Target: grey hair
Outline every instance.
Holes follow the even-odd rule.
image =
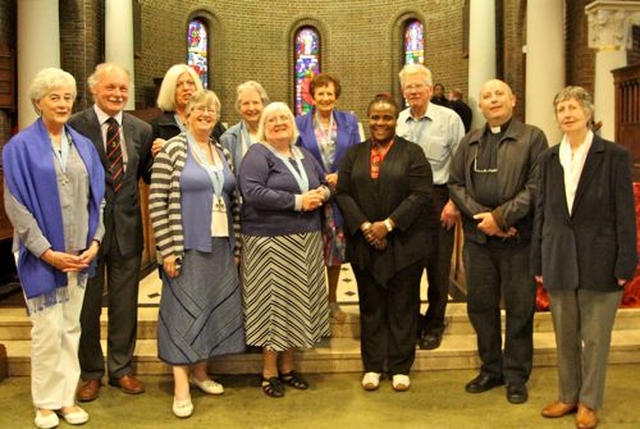
[[[588,112],[592,119],[593,118],[594,110],[594,105],[590,93],[580,86],[567,86],[558,92],[555,96],[553,102],[554,111],[556,110],[557,106],[560,102],[566,101],[570,99],[575,99],[581,106],[584,110]]]
[[[260,142],[266,142],[265,129],[265,124],[268,118],[277,113],[285,113],[289,118],[291,122],[293,130],[292,136],[290,144],[291,145],[295,144],[299,136],[299,132],[296,125],[295,118],[291,110],[287,104],[283,102],[274,102],[266,106],[262,113],[259,124],[258,133],[258,138]]]
[[[129,71],[123,67],[115,63],[110,62],[106,62],[97,65],[93,73],[87,78],[87,82],[90,89],[93,89],[99,82],[103,75],[116,71],[120,72],[125,73],[129,81],[131,80],[131,75]]]
[[[399,77],[400,81],[402,87],[404,87],[405,78],[410,75],[422,75],[424,78],[424,83],[428,86],[433,86],[433,80],[431,71],[428,68],[421,64],[408,64],[403,67],[399,73]]]
[[[267,106],[269,103],[269,98],[267,93],[263,86],[259,83],[253,80],[249,80],[239,85],[236,89],[236,93],[237,95],[235,105],[236,109],[240,112],[240,99],[243,93],[249,91],[254,91],[258,93],[264,106]]]
[[[219,120],[221,113],[221,104],[215,92],[207,89],[203,89],[192,94],[185,108],[185,115],[188,117],[193,110],[197,107],[201,106],[210,107],[214,107],[216,111],[217,120]]]
[[[28,89],[28,95],[37,114],[41,114],[36,105],[36,103],[52,91],[65,86],[70,86],[72,89],[72,94],[75,101],[77,94],[76,79],[69,73],[59,68],[47,68],[40,70],[32,80]]]
[[[163,112],[174,112],[176,108],[175,103],[175,93],[177,81],[182,74],[186,72],[191,76],[195,83],[196,88],[196,92],[204,90],[199,77],[193,68],[185,64],[177,64],[170,67],[166,72],[159,90],[157,100],[157,105]]]

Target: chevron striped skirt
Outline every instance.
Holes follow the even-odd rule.
[[[246,337],[247,344],[267,348],[274,351],[284,351],[290,348],[310,348],[323,337],[330,336],[329,315],[325,282],[321,232],[317,232],[286,235],[272,237],[254,236],[243,236],[242,279]]]

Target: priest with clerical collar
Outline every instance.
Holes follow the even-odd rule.
[[[484,127],[470,132],[462,139],[452,161],[449,182],[450,196],[461,212],[465,239],[465,264],[468,291],[467,306],[469,317],[477,334],[479,355],[482,362],[479,375],[465,386],[468,393],[481,393],[503,384],[507,385],[506,397],[510,403],[519,404],[528,400],[527,382],[532,368],[533,342],[533,318],[535,307],[535,283],[529,272],[529,255],[533,218],[533,195],[536,184],[537,171],[536,162],[538,157],[548,146],[544,133],[536,127],[524,124],[512,116],[516,99],[510,87],[500,80],[490,80],[483,85],[479,98],[479,107],[487,122]],[[502,346],[500,316],[501,293],[503,294],[507,317],[504,352]]]

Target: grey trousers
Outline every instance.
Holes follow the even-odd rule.
[[[550,306],[556,339],[558,362],[559,398],[562,402],[575,404],[581,403],[592,409],[602,408],[607,366],[611,340],[611,334],[616,314],[622,295],[622,290],[614,292],[599,292],[579,289],[573,290],[549,290]]]

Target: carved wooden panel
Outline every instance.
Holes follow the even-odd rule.
[[[14,109],[15,105],[15,77],[13,68],[14,60],[12,53],[8,46],[4,43],[0,43],[0,108]]]
[[[613,71],[615,90],[615,138],[616,142],[628,148],[630,152],[630,156],[633,168],[632,172],[634,181],[640,181],[640,63],[622,68]]]

